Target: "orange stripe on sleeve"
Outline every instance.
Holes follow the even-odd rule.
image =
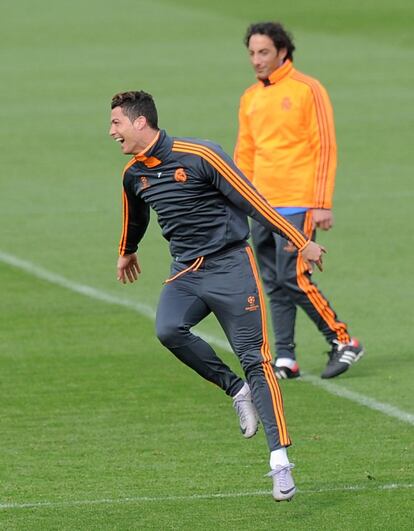
[[[119,246],[119,255],[123,256],[125,254],[127,239],[127,234],[129,218],[128,204],[128,200],[124,188],[122,191],[123,216],[123,221],[122,232],[120,241]],[[137,162],[134,156],[126,165],[123,171],[122,178],[124,178],[127,171],[135,162]]]
[[[127,232],[129,216],[128,207],[128,203],[126,194],[124,190],[123,191],[122,195],[123,203],[123,225],[121,238],[119,246],[119,253],[122,257],[125,253],[127,238]]]
[[[317,81],[296,71],[292,78],[309,86],[312,92],[314,100],[316,116],[319,131],[320,147],[319,159],[316,170],[315,179],[315,208],[322,208],[328,203],[330,206],[336,167],[336,143],[333,116],[331,104],[328,96]]]
[[[321,131],[321,153],[316,181],[317,185],[315,195],[316,193],[316,201],[318,205],[323,205],[325,201],[326,186],[331,162],[331,151],[330,147],[334,141],[332,137],[333,124],[329,123],[326,107],[319,86],[315,85],[314,92],[316,99],[316,108],[320,123],[322,124]]]
[[[173,151],[177,151],[189,153],[197,155],[201,157],[211,164],[245,199],[249,202],[271,223],[284,232],[289,240],[290,240],[299,248],[303,247],[307,241],[284,217],[280,215],[252,188],[222,159],[212,150],[204,146],[189,143],[181,141],[175,141],[173,147]]]
[[[134,157],[128,162],[124,168],[123,173],[123,177],[124,177],[126,172],[131,166],[137,162],[136,158]]]

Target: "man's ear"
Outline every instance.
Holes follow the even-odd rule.
[[[281,59],[282,57],[283,61],[285,61],[288,53],[287,48],[280,48],[278,54],[279,52]]]
[[[141,115],[136,118],[133,123],[134,128],[141,130],[147,125],[147,119],[143,116]]]

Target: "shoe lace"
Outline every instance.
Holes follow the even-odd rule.
[[[289,463],[289,464],[272,470],[268,473],[265,475],[268,477],[278,476],[278,483],[281,489],[283,490],[287,489],[290,485],[288,481],[287,482],[288,474],[295,466],[293,463]]]

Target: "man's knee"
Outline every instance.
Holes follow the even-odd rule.
[[[246,375],[251,374],[255,374],[263,371],[263,361],[264,363],[263,357],[259,350],[255,351],[251,351],[247,353],[240,357],[240,361],[243,371]]]
[[[159,340],[165,347],[170,348],[176,347],[181,345],[185,343],[185,337],[188,332],[185,328],[181,326],[177,323],[171,321],[167,322],[156,322],[156,335]]]

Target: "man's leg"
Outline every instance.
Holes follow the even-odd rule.
[[[161,342],[179,359],[207,380],[217,385],[233,398],[233,405],[238,415],[242,434],[246,438],[250,438],[257,432],[258,424],[257,413],[252,401],[249,386],[234,373],[227,365],[222,362],[208,343],[191,333],[190,329],[210,313],[210,309],[197,294],[199,290],[203,273],[199,272],[188,272],[185,276],[178,278],[164,287],[158,307],[156,323],[157,335]]]
[[[278,273],[277,269],[278,259],[276,247],[276,241],[274,233],[264,226],[253,220],[252,225],[252,239],[264,287],[269,300],[271,318],[275,337],[275,346],[276,358],[275,363],[276,377],[281,378],[295,378],[301,375],[296,360],[294,336],[296,317],[296,305],[289,293],[278,279]]]
[[[241,363],[251,390],[252,396],[266,435],[268,444],[271,452],[289,446],[291,442],[287,430],[281,393],[271,364],[272,360],[267,337],[265,304],[251,247],[246,247],[206,261],[202,292],[203,298],[217,317]]]
[[[255,405],[263,425],[270,451],[270,463],[271,471],[268,475],[273,478],[273,496],[276,501],[289,501],[294,496],[296,489],[291,472],[293,465],[289,462],[286,449],[291,443],[287,430],[281,393],[271,363],[272,359],[267,338],[265,303],[253,254],[250,246],[206,261],[206,273],[203,285],[203,296],[220,322],[235,352],[239,358],[249,384]]]
[[[199,337],[193,334],[190,329],[202,320],[210,313],[210,309],[196,294],[200,281],[201,272],[190,272],[164,286],[157,309],[156,326],[157,336],[163,345],[167,347],[174,355],[204,378],[220,387],[230,396],[236,395],[245,384],[233,371],[218,358],[211,346]]]
[[[340,321],[327,300],[312,279],[306,264],[296,249],[288,244],[287,240],[280,236],[275,234],[277,271],[278,278],[293,302],[304,310],[330,344],[335,340],[342,342],[349,342],[350,338],[346,324]],[[309,237],[313,237],[310,212],[288,216],[288,220],[295,226],[301,230]]]
[[[278,278],[288,292],[293,301],[304,310],[327,340],[331,347],[328,364],[322,374],[322,378],[332,378],[346,371],[350,366],[361,358],[364,353],[363,347],[356,338],[351,338],[348,332],[347,325],[338,319],[328,300],[324,296],[313,280],[306,264],[297,250],[287,251],[286,240],[279,235],[275,235],[277,251],[277,272]],[[300,229],[309,237],[313,237],[311,212],[288,216],[289,221]]]

